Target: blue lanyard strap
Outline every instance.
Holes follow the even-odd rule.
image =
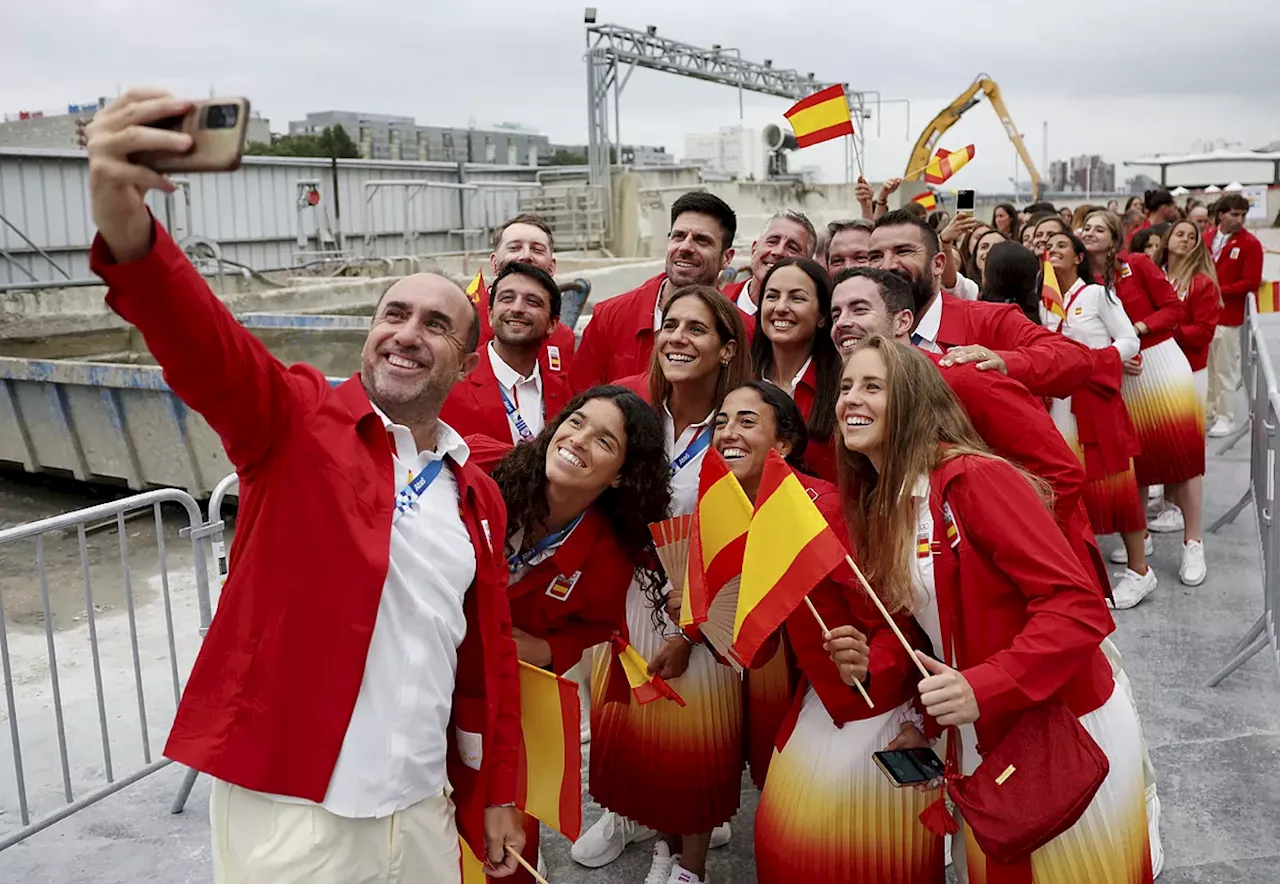
[[[499,390],[507,416],[512,420],[517,431],[522,440],[527,441],[531,440],[535,437],[512,400],[507,394],[504,388],[499,383]]]
[[[577,526],[583,518],[584,512],[574,519],[569,525],[557,532],[551,534],[534,544],[532,548],[523,553],[513,553],[507,557],[509,572],[514,574],[535,559],[549,548],[562,542]]]
[[[692,440],[686,448],[670,465],[670,476],[673,477],[709,446],[712,436],[712,428],[708,426]]]
[[[442,470],[444,462],[442,458],[430,463],[414,477],[397,493],[393,521],[408,512],[415,506],[418,499],[425,492]]]

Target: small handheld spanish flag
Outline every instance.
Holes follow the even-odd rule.
[[[802,99],[784,113],[795,133],[798,148],[802,148],[840,137],[854,135],[854,129],[846,95],[842,85],[835,85]]]
[[[947,152],[940,150],[925,168],[924,175],[925,181],[930,184],[937,185],[944,183],[970,160],[974,158],[976,150],[975,145],[971,144],[959,151]]]
[[[1046,256],[1043,262],[1042,301],[1045,308],[1053,315],[1065,320],[1065,310],[1063,296],[1056,276],[1056,272]]]
[[[473,304],[479,304],[480,299],[485,291],[485,287],[482,270],[478,270],[475,276],[468,285],[465,291],[467,295],[471,300]]]
[[[912,202],[920,204],[927,212],[931,212],[935,210],[937,206],[937,201],[935,195],[930,191],[926,191],[912,198]]]
[[[648,663],[621,635],[615,634],[611,640],[614,653],[614,664],[608,678],[608,684],[605,690],[605,702],[622,702],[626,696],[617,672],[620,667],[637,705],[643,705],[665,697],[682,707],[686,704],[676,691],[668,685],[661,676],[649,674]]]

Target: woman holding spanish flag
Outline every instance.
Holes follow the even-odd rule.
[[[1084,868],[1088,879],[1116,884],[1146,884],[1152,880],[1138,722],[1098,645],[1114,627],[1102,598],[1060,532],[1035,480],[987,450],[938,372],[920,352],[878,335],[863,339],[846,360],[837,412],[844,443],[840,465],[841,489],[858,559],[889,610],[911,613],[929,638],[935,656],[917,655],[931,675],[919,683],[920,701],[933,724],[949,729],[947,757],[975,792],[947,787],[957,806],[979,806],[989,813],[973,821],[988,844],[1020,843],[1032,852],[998,865],[983,852],[969,823],[963,828],[968,881],[977,884],[1030,881],[1034,884],[1078,884]],[[938,829],[950,821],[941,797],[923,818]],[[1053,746],[1052,771],[1024,761]],[[997,830],[985,824],[993,810],[1007,817]],[[988,757],[1002,759],[995,770],[981,766]],[[1069,827],[1054,836],[1054,823]],[[918,555],[922,537],[929,554]]]
[[[769,736],[769,748],[778,747],[770,763],[755,821],[757,880],[762,884],[802,881],[814,884],[873,881],[879,884],[932,884],[943,881],[942,840],[918,824],[918,815],[932,802],[934,796],[911,789],[895,789],[877,769],[870,754],[892,745],[908,719],[922,720],[910,710],[918,676],[907,655],[844,565],[808,595],[831,632],[825,636],[806,605],[799,606],[758,653],[753,663],[776,659],[779,645],[795,659],[802,677],[788,712]],[[773,452],[783,457],[841,542],[847,535],[837,486],[804,473],[807,432],[797,406],[777,387],[756,380],[728,394],[717,416],[714,444],[749,498],[757,504],[765,465]],[[867,685],[874,709],[851,687],[855,678]],[[758,706],[748,706],[748,739],[758,737],[751,719]],[[902,629],[914,635],[909,618],[901,618]]]
[[[614,860],[630,842],[643,838],[647,828],[663,834],[656,843],[648,880],[701,884],[707,879],[706,858],[714,829],[727,823],[738,809],[741,790],[741,701],[739,676],[729,667],[719,663],[706,646],[690,644],[665,613],[665,595],[631,584],[625,613],[631,644],[684,701],[683,707],[663,699],[645,704],[608,702],[609,659],[598,654],[593,675],[592,748],[590,760],[590,791],[607,812],[573,847],[574,860],[596,868]],[[713,423],[726,393],[748,379],[745,325],[737,308],[713,287],[694,285],[674,291],[663,309],[648,375],[623,379],[622,384],[645,393],[665,429],[673,516],[692,513],[696,505],[701,463],[711,442]]]

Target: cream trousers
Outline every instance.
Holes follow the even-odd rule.
[[[458,884],[461,880],[459,842],[452,803],[442,794],[428,798],[385,818],[350,819],[337,816],[316,805],[297,805],[279,801],[214,779],[210,807],[214,884],[445,884]]]
[[[1210,346],[1208,365],[1207,421],[1211,424],[1215,418],[1223,418],[1234,425],[1238,395],[1237,390],[1241,377],[1240,327],[1218,326]]]

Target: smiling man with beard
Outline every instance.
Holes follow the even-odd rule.
[[[187,683],[165,747],[165,756],[211,776],[212,877],[219,883],[460,882],[459,833],[498,878],[513,874],[525,838],[514,806],[521,735],[517,662],[506,592],[505,509],[496,485],[471,462],[466,442],[438,416],[449,390],[475,365],[479,325],[474,307],[458,285],[437,274],[417,274],[398,281],[380,298],[361,356],[362,372],[335,387],[313,366],[284,366],[231,314],[148,209],[144,196],[152,189],[172,192],[172,182],[130,159],[143,150],[181,153],[191,147],[190,135],[146,125],[188,111],[192,105],[157,90],[132,90],[98,113],[86,129],[91,205],[97,230],[90,265],[108,284],[107,305],[139,330],[171,389],[217,432],[240,478],[240,510],[228,581]]]
[[[1089,380],[1093,370],[1093,357],[1088,348],[1031,322],[1015,305],[960,300],[939,291],[946,260],[937,233],[926,223],[901,209],[882,215],[872,232],[868,264],[894,273],[910,284],[915,307],[911,341],[925,351],[942,355],[942,366],[976,363],[979,371],[999,371],[1021,382],[1035,396],[1065,398]]]
[[[736,214],[723,200],[707,192],[690,192],[679,197],[672,206],[664,272],[633,289],[595,305],[575,357],[571,377],[573,389],[580,392],[592,386],[609,383],[647,371],[662,310],[673,292],[684,287],[697,284],[715,287],[718,276],[731,262],[734,254],[733,243],[737,228]]]
[[[454,387],[441,410],[441,418],[465,437],[478,434],[517,444],[535,438],[547,421],[555,417],[570,397],[568,380],[558,372],[544,371],[540,357],[551,334],[558,328],[562,294],[551,275],[535,265],[514,261],[506,264],[491,288],[487,306],[494,337],[480,350],[478,363],[465,380]]]

